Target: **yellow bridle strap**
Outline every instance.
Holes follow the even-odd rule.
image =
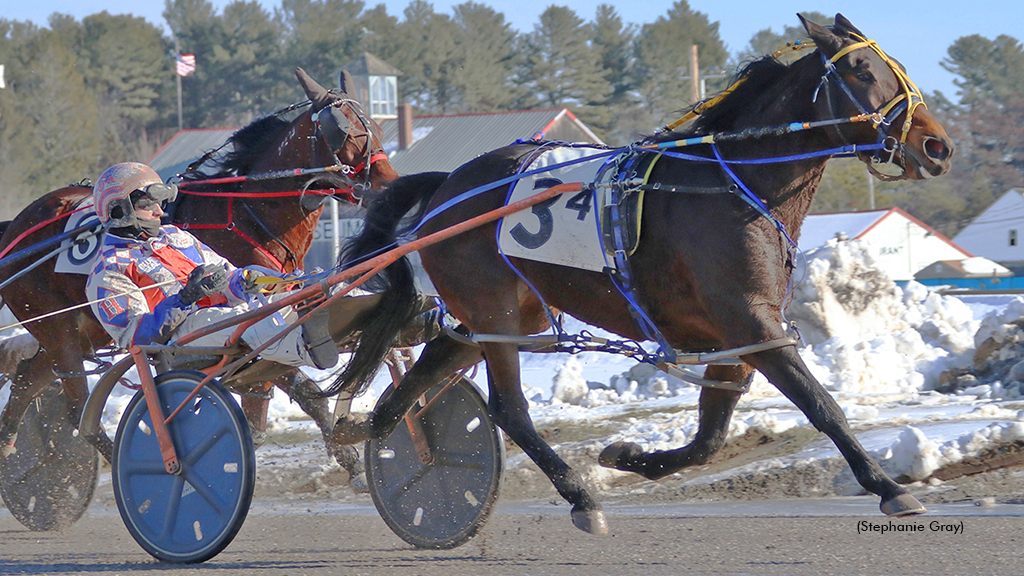
[[[724,91],[712,99],[703,101],[697,103],[692,110],[674,122],[665,126],[663,131],[671,131],[698,116],[708,109],[714,106],[736,89],[741,84],[745,81],[744,77],[733,84]]]
[[[904,144],[912,125],[913,114],[918,106],[927,106],[920,91],[904,70],[881,49],[874,40],[869,40],[851,32],[851,36],[859,40],[859,41],[845,47],[837,52],[830,60],[834,64],[849,53],[862,48],[870,48],[886,63],[893,72],[899,82],[902,92],[889,101],[880,111],[883,118],[903,100],[907,100],[907,109],[906,118],[902,128],[900,143]]]

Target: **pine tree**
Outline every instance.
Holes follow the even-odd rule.
[[[632,93],[635,87],[635,80],[630,73],[633,62],[633,40],[637,31],[633,25],[624,25],[621,18],[611,5],[603,4],[598,6],[595,19],[591,24],[593,47],[599,54],[603,80],[611,87],[611,92],[594,112],[599,112],[590,118],[591,128],[597,130],[604,140],[611,144],[621,145],[633,139],[632,131],[638,125],[630,112],[637,106]]]
[[[454,7],[454,22],[457,27],[455,38],[457,56],[451,68],[453,85],[459,97],[458,112],[480,112],[510,109],[516,105],[518,88],[510,81],[518,59],[515,44],[516,33],[505,20],[503,15],[484,5],[469,1]]]
[[[642,27],[635,42],[636,65],[632,71],[644,104],[657,123],[675,120],[669,117],[692,103],[689,75],[690,46],[695,44],[698,48],[701,75],[705,75],[723,72],[728,55],[718,32],[718,22],[711,23],[706,14],[692,10],[686,0],[677,0],[666,15]]]
[[[404,102],[411,104],[420,112],[431,113],[442,113],[452,108],[455,97],[451,74],[456,52],[456,26],[447,15],[434,13],[433,6],[423,0],[413,0],[404,11],[404,18],[398,25],[398,31],[394,39],[398,48],[390,62],[404,73],[399,84],[400,96]]]
[[[590,116],[596,116],[596,108],[606,101],[613,90],[605,78],[601,64],[601,54],[591,46],[592,31],[589,26],[568,7],[551,6],[541,14],[540,21],[523,40],[525,59],[522,69],[521,79],[531,92],[532,105],[543,107],[570,107],[585,123]]]

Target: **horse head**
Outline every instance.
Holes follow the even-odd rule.
[[[379,125],[364,113],[358,101],[347,94],[347,87],[352,85],[351,76],[345,71],[341,72],[341,90],[327,90],[314,80],[301,68],[296,68],[296,75],[311,103],[310,116],[315,125],[316,137],[326,143],[335,162],[352,168],[346,174],[364,188],[369,187],[380,188],[397,175],[388,163],[377,164],[387,158],[381,143],[382,133]]]
[[[872,117],[871,122],[860,122],[838,131],[846,144],[872,141],[884,144],[885,148],[873,154],[863,153],[857,154],[875,175],[884,180],[908,179],[924,179],[942,175],[949,170],[955,146],[942,126],[926,108],[922,95],[899,62],[885,54],[874,41],[870,40],[842,15],[837,13],[834,26],[830,29],[799,16],[807,32],[819,50],[825,70],[815,96],[817,106],[827,108],[822,114],[834,118],[868,115]],[[891,163],[902,169],[899,176],[884,175],[875,170],[873,163]]]

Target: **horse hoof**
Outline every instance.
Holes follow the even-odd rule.
[[[608,445],[599,455],[598,461],[601,466],[621,470],[631,471],[626,467],[625,460],[635,457],[643,452],[641,447],[637,443],[620,441]]]
[[[351,445],[365,442],[371,438],[371,429],[370,414],[364,413],[351,413],[338,419],[334,426],[332,433],[332,440],[339,445]]]
[[[928,511],[914,496],[905,493],[881,503],[880,510],[888,516],[892,516],[899,517],[922,514]]]
[[[365,473],[361,473],[350,477],[349,485],[355,494],[365,494],[370,492],[367,479]]]
[[[596,510],[582,511],[572,510],[571,515],[572,521],[575,527],[590,534],[601,535],[606,535],[609,531],[607,521],[602,510]]]

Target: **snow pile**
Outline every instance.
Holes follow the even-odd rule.
[[[954,297],[940,295],[913,281],[902,289],[876,267],[868,245],[861,241],[833,241],[807,254],[806,277],[797,287],[787,317],[797,325],[809,347],[801,353],[816,376],[829,390],[854,394],[877,393],[910,393],[934,387],[942,370],[964,362],[972,346],[977,323],[970,308]]]
[[[912,393],[936,386],[943,371],[966,362],[973,345],[978,324],[970,308],[954,297],[938,295],[915,281],[902,289],[877,268],[868,245],[861,241],[833,241],[807,254],[804,279],[795,288],[787,318],[797,326],[806,345],[800,352],[811,371],[828,390],[850,394]],[[577,361],[571,357],[558,369],[551,401],[588,407],[672,397],[692,391],[693,386],[647,365],[639,365],[604,382],[587,382]],[[775,395],[774,389],[759,374],[755,379],[752,394],[756,396]]]
[[[944,392],[975,396],[979,398],[1014,399],[1024,396],[1024,299],[1018,296],[1007,305],[987,315],[980,323],[974,338],[973,362],[970,367],[953,367],[942,374],[937,389]]]
[[[916,481],[927,479],[937,470],[945,466],[957,463],[969,456],[975,456],[987,449],[1006,443],[1024,439],[1024,422],[1014,422],[1002,424],[992,424],[944,442],[931,441],[922,430],[914,426],[908,426],[901,431],[896,442],[879,456],[884,469],[894,477]],[[1017,414],[1016,418],[1021,419],[1024,414]]]

